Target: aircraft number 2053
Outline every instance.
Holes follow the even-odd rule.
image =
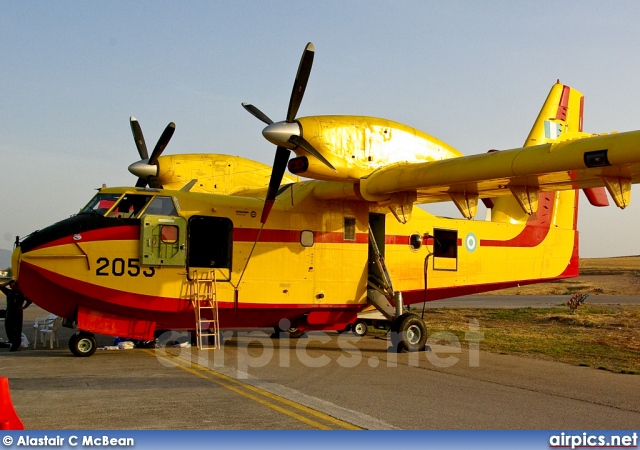
[[[151,277],[155,275],[155,267],[149,267],[143,270],[139,264],[139,258],[128,258],[126,261],[122,258],[115,258],[111,260],[105,257],[99,257],[96,262],[99,265],[96,269],[96,276],[123,276],[126,274],[132,277],[136,277],[141,274],[146,277]]]

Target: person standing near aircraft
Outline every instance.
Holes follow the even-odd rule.
[[[0,289],[6,296],[6,305],[5,328],[8,339],[11,345],[10,351],[16,351],[20,347],[23,321],[23,310],[27,308],[32,302],[22,295],[14,279],[9,281],[0,285]]]

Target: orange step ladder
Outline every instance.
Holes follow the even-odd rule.
[[[196,343],[199,350],[207,350],[220,349],[220,339],[219,322],[216,289],[215,271],[211,271],[200,277],[195,270],[194,276],[190,281],[190,297],[195,314]]]

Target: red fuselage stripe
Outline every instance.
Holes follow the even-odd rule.
[[[505,240],[481,239],[479,245],[487,247],[534,247],[540,244],[546,237],[549,231],[554,197],[553,193],[541,193],[537,212],[530,216],[521,232],[513,238]],[[81,244],[85,242],[102,241],[138,241],[140,237],[140,225],[125,225],[127,226],[107,227],[70,235],[50,242],[37,248],[40,249],[71,244]],[[289,230],[263,229],[258,242],[277,243],[300,243],[300,230]],[[314,231],[315,243],[368,244],[368,233],[356,233],[355,240],[345,240],[343,232],[324,232]],[[234,228],[233,237],[234,242],[254,242],[258,236],[259,228]],[[385,235],[385,244],[392,245],[409,245],[409,235]],[[430,236],[424,243],[428,245],[433,245],[433,240]],[[457,245],[462,246],[462,239],[458,239]]]
[[[553,192],[540,193],[538,209],[537,212],[531,215],[528,219],[521,233],[513,238],[506,240],[496,240],[480,239],[480,246],[491,247],[535,247],[541,244],[547,236],[550,229],[555,193]]]
[[[38,247],[36,250],[64,245],[100,241],[138,241],[140,237],[139,225],[112,227],[85,232],[55,240]],[[512,239],[504,240],[481,239],[481,245],[487,247],[533,247],[540,244],[549,232],[548,221],[543,227],[534,222],[540,222],[530,218],[520,234]],[[300,243],[300,230],[263,230],[260,236],[259,242],[268,243]],[[342,232],[315,232],[315,243],[368,244],[368,233],[357,233],[354,240],[345,240]],[[233,242],[254,242],[260,229],[243,229],[235,228],[233,234]],[[410,237],[405,235],[385,235],[385,245],[409,245]],[[433,245],[433,238],[428,238],[422,242],[427,245]],[[457,246],[462,246],[462,238],[457,240]]]
[[[62,238],[54,240],[38,247],[34,250],[70,244],[81,244],[84,242],[125,240],[133,240],[138,241],[140,238],[140,229],[139,225],[126,225],[128,226],[109,227],[101,228],[66,236]]]

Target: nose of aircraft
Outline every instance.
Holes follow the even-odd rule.
[[[290,149],[294,149],[298,146],[289,141],[292,136],[300,136],[301,132],[300,125],[296,122],[288,122],[282,121],[271,124],[264,128],[262,132],[263,136],[269,141],[277,146],[279,146]]]

